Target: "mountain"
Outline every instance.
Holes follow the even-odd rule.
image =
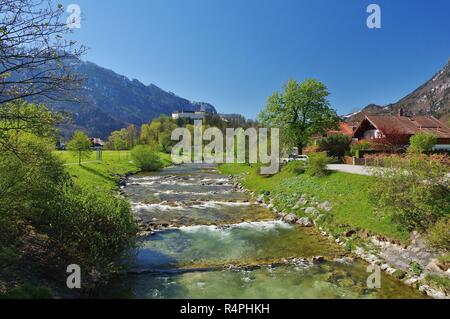
[[[351,122],[360,121],[365,115],[374,114],[398,114],[399,110],[403,109],[405,115],[431,115],[444,120],[448,120],[450,113],[450,58],[447,65],[424,84],[405,97],[395,103],[383,106],[371,104],[364,108],[360,111],[344,116],[345,120]]]
[[[91,136],[106,138],[112,131],[125,127],[130,124],[140,125],[146,123],[162,114],[171,115],[175,110],[196,111],[201,109],[213,113],[217,113],[213,105],[203,102],[193,102],[178,96],[173,93],[165,91],[153,84],[147,86],[135,79],[131,80],[124,76],[90,62],[79,61],[70,65],[81,77],[87,79],[78,93],[79,102],[44,101],[51,109],[70,113],[72,117],[72,124],[61,126],[61,134],[66,137],[70,136],[74,130],[83,130]]]

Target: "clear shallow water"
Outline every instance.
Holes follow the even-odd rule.
[[[133,269],[138,270],[185,268],[204,268],[228,265],[249,265],[273,263],[286,258],[319,256],[318,255],[335,257],[343,254],[338,247],[332,244],[327,240],[317,236],[314,230],[293,226],[280,221],[268,221],[266,222],[246,222],[232,225],[220,226],[193,226],[159,232],[155,235],[143,241],[141,247],[138,251]]]
[[[324,256],[328,260],[344,256],[345,252],[333,242],[329,241],[318,234],[316,229],[293,226],[277,220],[272,212],[258,205],[252,204],[245,194],[234,191],[227,178],[218,174],[213,166],[197,165],[184,165],[166,169],[156,174],[135,176],[131,180],[131,185],[125,188],[126,195],[132,203],[135,214],[145,222],[167,223],[177,227],[157,232],[153,235],[140,239],[139,249],[134,253],[128,273],[119,277],[96,293],[97,298],[187,298],[192,299],[213,298],[422,298],[421,294],[391,277],[382,274],[381,289],[367,289],[366,280],[370,274],[366,272],[367,265],[361,262],[354,262],[348,265],[330,261],[323,264],[316,264],[303,260],[315,256]]]

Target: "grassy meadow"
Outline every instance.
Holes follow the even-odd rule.
[[[135,165],[131,159],[130,151],[103,151],[102,157],[101,161],[96,160],[96,151],[92,152],[89,158],[83,160],[81,165],[78,165],[78,156],[69,151],[55,151],[54,154],[64,162],[66,169],[77,184],[83,187],[95,190],[114,190],[118,188],[117,183],[120,175],[139,172],[139,168]],[[158,153],[158,154],[165,167],[171,164],[170,154],[162,153]]]
[[[248,189],[258,194],[270,192],[270,197],[275,199],[275,206],[280,210],[292,211],[288,205],[296,202],[302,194],[306,194],[310,198],[314,197],[319,201],[329,201],[334,209],[328,215],[332,217],[324,219],[325,227],[334,233],[341,233],[351,229],[365,230],[378,235],[404,242],[408,241],[409,235],[407,231],[398,228],[389,217],[379,215],[375,212],[370,193],[372,177],[339,172],[331,172],[323,177],[313,177],[306,174],[297,173],[292,165],[288,165],[279,173],[273,176],[267,177],[259,175],[256,168],[245,164],[225,164],[220,166],[220,170],[223,174],[232,175],[240,175],[242,184]],[[293,212],[301,216],[303,212],[300,209]]]

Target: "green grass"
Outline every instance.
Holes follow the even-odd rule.
[[[83,159],[81,166],[78,163],[78,158],[68,151],[55,151],[55,155],[64,161],[66,169],[72,177],[76,184],[82,187],[99,191],[103,191],[114,190],[118,188],[117,182],[119,178],[119,175],[124,175],[128,173],[135,173],[139,171],[139,169],[131,160],[130,151],[120,151],[120,155],[118,151],[103,151],[103,161],[96,161],[96,154],[94,151],[88,159]],[[164,166],[171,165],[170,154],[160,153],[159,154]]]
[[[372,177],[338,172],[333,172],[323,177],[312,177],[306,174],[298,174],[295,163],[287,165],[279,174],[268,177],[260,176],[257,172],[257,168],[243,164],[226,164],[219,166],[222,174],[241,175],[243,186],[257,193],[270,192],[270,197],[281,199],[280,206],[275,202],[278,207],[284,208],[283,204],[289,201],[294,203],[300,198],[301,194],[307,194],[310,198],[315,197],[319,202],[327,200],[333,205],[332,213],[326,213],[333,218],[326,218],[324,222],[327,229],[334,233],[341,233],[346,230],[358,228],[379,235],[403,242],[408,242],[409,233],[401,229],[387,216],[382,216],[374,212],[374,206],[370,199],[370,193]],[[295,213],[301,214],[301,210]]]

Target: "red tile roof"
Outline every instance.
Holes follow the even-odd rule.
[[[433,134],[439,138],[450,138],[450,128],[445,124],[441,122],[432,116],[418,116],[412,117],[385,115],[367,115],[365,119],[371,122],[377,129],[381,131],[389,129],[394,129],[403,134],[408,135],[413,135],[419,132],[427,132]]]

